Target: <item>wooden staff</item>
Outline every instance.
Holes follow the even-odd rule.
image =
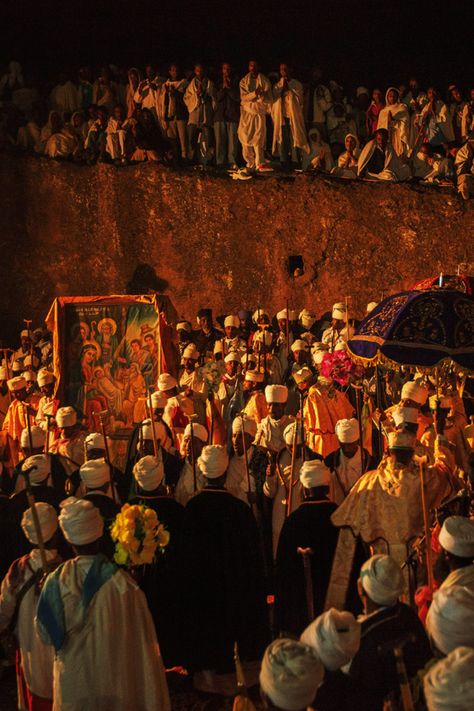
[[[348,302],[349,298],[347,295],[345,298],[346,318],[346,339],[349,340],[350,333],[349,330],[349,321],[348,306]]]
[[[29,413],[28,411],[29,409],[28,403],[24,402],[21,403],[24,409],[25,418],[26,420],[26,424],[28,432],[28,436],[30,451],[32,454],[33,447],[33,443]]]
[[[244,459],[246,474],[249,503],[253,513],[253,505],[251,501],[251,486],[249,466],[248,462],[247,447],[245,437],[245,413],[243,410],[240,414],[241,424],[242,430],[241,430],[243,449]]]
[[[162,350],[161,327],[161,314],[159,309],[158,311],[158,326],[157,330],[158,340],[158,355],[157,364],[158,376],[162,373]]]
[[[309,547],[305,548],[297,547],[297,555],[302,555],[305,581],[305,586],[307,610],[308,616],[308,625],[315,619],[314,605],[313,584],[312,576],[311,557],[313,554],[313,550]]]
[[[42,568],[45,574],[49,572],[49,568],[46,556],[46,553],[41,528],[37,511],[35,499],[33,494],[30,479],[30,473],[38,468],[33,466],[21,472],[25,480],[25,486],[28,504],[31,509],[33,522],[37,539],[37,543],[40,553]]]
[[[290,354],[289,333],[289,301],[287,298],[286,303],[286,349],[287,357],[288,359]]]
[[[298,421],[296,419],[295,423],[295,427],[293,435],[292,455],[291,459],[290,474],[290,478],[288,496],[286,514],[288,517],[291,513],[292,498],[294,481],[294,472],[296,460],[297,436],[298,425]]]
[[[197,490],[197,478],[196,463],[196,459],[194,445],[194,429],[193,424],[196,419],[197,421],[197,414],[191,414],[188,418],[190,423],[191,445],[192,464],[193,474],[193,489],[195,494]]]
[[[302,459],[304,463],[306,459],[305,442],[305,438],[304,415],[304,393],[301,391],[299,391],[300,399],[300,406],[301,428],[301,432],[302,454]]]
[[[158,458],[158,452],[159,450],[158,445],[155,428],[155,423],[153,415],[152,398],[152,394],[150,389],[148,400],[148,406],[151,425],[152,437],[154,452],[154,456]]]
[[[423,520],[425,535],[425,559],[427,570],[427,575],[428,585],[431,592],[433,591],[434,586],[431,549],[431,530],[429,524],[428,512],[426,503],[424,473],[424,464],[426,460],[426,457],[421,457],[419,464],[421,494],[421,499],[423,515]]]
[[[46,432],[46,436],[44,449],[44,453],[48,453],[49,451],[49,445],[50,427],[50,423],[51,419],[54,419],[54,415],[46,414],[47,423]],[[86,456],[85,459],[86,461]]]
[[[108,414],[108,410],[102,410],[104,411],[94,412],[93,415],[98,417],[101,427],[102,434],[104,439],[105,459],[109,467],[109,478],[113,501],[118,504],[115,489],[112,476],[112,466],[108,444],[107,436],[104,419],[105,415]]]

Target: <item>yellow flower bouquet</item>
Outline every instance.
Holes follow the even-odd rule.
[[[117,564],[127,566],[133,566],[152,563],[157,553],[163,553],[169,541],[169,533],[160,522],[155,511],[143,505],[131,505],[126,503],[121,508],[110,528],[112,538],[115,542],[115,548],[114,559]]]

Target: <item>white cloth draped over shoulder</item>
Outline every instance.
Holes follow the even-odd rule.
[[[282,77],[273,88],[273,101],[271,109],[271,114],[274,126],[272,151],[276,154],[279,144],[282,144],[282,127],[284,120],[283,102],[285,102],[290,123],[292,138],[292,144],[294,148],[299,148],[308,153],[310,152],[304,121],[303,110],[303,87],[301,83],[294,79],[289,79],[287,91],[284,88],[284,80]]]
[[[385,151],[385,159],[383,171],[377,175],[372,173],[364,176],[364,172],[374,152],[377,148],[376,140],[374,139],[366,144],[362,150],[358,162],[358,177],[365,177],[375,179],[397,181],[407,180],[410,176],[410,170],[408,166],[403,164],[393,148],[389,143]]]
[[[259,74],[255,77],[249,72],[240,82],[241,113],[238,130],[238,137],[243,145],[256,146],[264,146],[266,138],[266,114],[269,113],[272,97],[272,92],[270,82],[263,74]],[[256,89],[261,89],[262,93],[257,96]]]
[[[390,140],[396,153],[398,156],[407,155],[409,151],[410,141],[410,119],[407,107],[403,102],[398,101],[397,103],[389,105],[387,101],[388,94],[393,91],[399,92],[393,88],[388,88],[385,99],[386,103],[385,107],[379,112],[377,128],[382,128],[389,131]]]

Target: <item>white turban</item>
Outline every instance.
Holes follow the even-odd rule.
[[[87,435],[85,441],[85,445],[87,450],[105,450],[105,441],[102,433],[94,432]]]
[[[31,467],[35,467],[34,468],[29,475],[31,485],[38,485],[44,482],[51,473],[51,462],[49,454],[36,454],[25,459],[21,464],[22,471],[25,471]]]
[[[352,443],[359,440],[359,422],[354,418],[349,419],[342,419],[337,422],[335,426],[335,433],[338,440],[342,443]]]
[[[322,460],[314,459],[316,460],[306,460],[303,464],[300,470],[299,477],[301,484],[308,489],[323,486],[329,486],[331,482],[330,470],[329,469]]]
[[[266,649],[263,657],[259,680],[262,691],[267,695],[275,706],[286,711],[297,711],[307,708],[314,700],[318,688],[322,681],[324,674],[323,666],[312,648],[296,640],[281,638],[273,641]]]
[[[88,489],[94,489],[102,486],[110,482],[111,474],[109,465],[104,458],[97,458],[99,459],[88,460],[80,467],[79,472],[81,480]]]
[[[182,356],[183,359],[186,359],[199,360],[200,355],[198,350],[194,343],[190,343],[184,350]]]
[[[21,376],[17,376],[12,378],[7,381],[7,386],[11,393],[12,392],[19,391],[26,388],[27,384],[26,379]]]
[[[296,339],[291,346],[291,350],[294,354],[297,351],[308,351],[309,347],[307,342],[301,339]]]
[[[54,374],[50,371],[45,368],[39,370],[37,377],[38,386],[41,387],[50,384],[54,382]]]
[[[373,302],[369,302],[366,307],[366,314],[368,315],[370,313],[377,307],[378,303],[379,302],[371,301]]]
[[[260,331],[255,333],[254,339],[254,343],[263,343],[267,347],[271,346],[273,339],[272,333],[266,330]]]
[[[388,445],[389,449],[403,449],[414,450],[416,442],[416,436],[410,432],[396,430],[388,433]]]
[[[94,506],[92,502],[85,499],[78,499],[74,497],[70,497],[63,501],[60,505],[61,510],[59,518],[59,523],[64,536],[69,543],[80,546],[89,544],[97,540],[102,537],[104,528],[104,521],[98,509]]]
[[[284,320],[285,320],[288,318],[288,314],[287,309],[283,309],[276,314],[276,317],[277,321]]]
[[[193,422],[192,428],[194,437],[199,439],[203,442],[207,442],[208,437],[208,433],[206,428],[201,424],[197,422]],[[189,422],[184,430],[183,439],[187,437],[191,437],[191,425]]]
[[[288,388],[283,385],[268,385],[265,389],[265,398],[268,403],[278,403],[283,404],[287,402],[288,396]]]
[[[444,522],[439,535],[439,543],[445,550],[456,556],[463,558],[474,558],[474,520],[461,516],[449,516]]]
[[[292,422],[292,423],[288,424],[285,429],[283,433],[283,437],[286,445],[291,446],[293,445],[296,423]],[[302,432],[301,427],[302,426],[298,425],[296,437],[297,437],[297,444],[302,444]]]
[[[247,382],[262,383],[264,380],[264,374],[258,371],[254,370],[247,370],[245,374],[244,380],[249,381]]]
[[[403,423],[414,424],[418,424],[418,409],[411,407],[396,407],[391,413],[396,427]]]
[[[309,381],[313,376],[312,370],[309,367],[305,366],[299,370],[294,372],[292,376],[296,384],[298,384]]]
[[[346,304],[342,302],[338,302],[333,305],[332,312],[332,318],[334,319],[341,320],[345,320],[347,313]]]
[[[224,323],[224,328],[231,327],[239,328],[240,326],[240,320],[238,316],[232,315],[230,315],[225,318]]]
[[[253,314],[252,319],[256,325],[262,318],[262,317],[266,317],[269,321],[269,316],[267,312],[265,310],[261,309],[257,309]]]
[[[157,383],[158,391],[165,392],[174,388],[178,386],[178,384],[176,380],[173,376],[168,373],[163,373],[159,375]]]
[[[331,608],[313,621],[304,631],[301,636],[301,641],[314,649],[326,669],[330,671],[336,671],[349,662],[358,652],[360,644],[361,628],[360,624],[350,612],[341,611]]]
[[[433,600],[426,619],[426,628],[436,647],[444,654],[448,654],[457,647],[464,645],[474,647],[474,591],[458,584],[437,590],[433,595]]]
[[[164,409],[167,404],[167,397],[163,393],[159,391],[154,391],[151,395],[151,404],[153,409]]]
[[[241,360],[241,356],[239,352],[235,351],[231,351],[224,357],[224,362],[228,363],[229,362],[235,362],[240,364]]]
[[[256,434],[257,430],[257,425],[254,419],[247,416],[246,415],[243,419],[244,432],[250,435],[254,438]],[[232,423],[232,433],[235,435],[242,432],[242,416],[236,416]]]
[[[164,476],[164,468],[161,455],[157,457],[150,455],[148,455],[141,458],[133,467],[133,474],[135,479],[142,490],[147,491],[152,491],[158,488],[163,480]]]
[[[454,650],[446,657],[432,666],[424,677],[423,681],[425,697],[429,711],[472,711],[474,707],[474,649],[466,646],[460,646]]]
[[[62,428],[74,426],[77,422],[77,415],[75,409],[71,406],[67,406],[59,408],[56,414],[56,420],[58,427]]]
[[[26,370],[25,372],[24,370],[23,376],[27,382],[36,382],[37,378],[36,374],[34,371],[30,370]]]
[[[50,504],[42,502],[37,502],[35,506],[39,521],[43,542],[46,543],[52,538],[58,527],[58,518],[55,510]],[[21,526],[24,533],[27,538],[32,544],[37,545],[38,541],[37,535],[33,520],[32,508],[28,508],[23,514],[21,522]]]
[[[360,580],[364,590],[372,601],[380,605],[387,606],[394,605],[403,591],[404,585],[402,572],[399,566],[393,558],[387,555],[378,554],[373,556],[362,565],[360,573]]]
[[[401,400],[410,399],[422,406],[425,404],[428,397],[428,391],[426,387],[420,385],[413,381],[407,381],[403,386],[401,392]]]
[[[20,333],[20,338],[29,338],[30,336],[30,331],[27,329],[22,329]]]
[[[40,427],[34,424],[31,428],[31,432],[32,448],[39,448],[44,446],[46,436],[44,430]],[[27,427],[22,430],[20,438],[20,444],[22,449],[30,449],[30,438],[28,429]]]
[[[214,479],[220,477],[226,472],[228,464],[228,456],[224,447],[220,445],[206,445],[203,449],[200,457],[198,458],[197,463],[203,475],[210,479]]]
[[[316,321],[316,316],[306,309],[303,309],[299,315],[299,319],[304,329],[310,329]]]

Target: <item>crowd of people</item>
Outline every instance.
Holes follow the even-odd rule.
[[[347,343],[357,324],[340,301],[325,315],[285,308],[273,315],[260,308],[213,319],[212,309],[204,308],[197,313],[197,326],[184,319],[173,325],[177,362],[159,374],[145,401],[148,411],[125,432],[109,432],[106,412],[99,431],[86,430],[84,414],[57,397],[50,333],[42,329],[21,331],[19,348],[4,351],[0,368],[1,470],[0,630],[6,656],[9,645],[16,650],[19,709],[170,710],[169,684],[177,669],[213,708],[222,708],[237,691],[234,664],[237,650],[240,694],[247,689],[259,707],[276,710],[381,711],[386,708],[467,711],[474,707],[474,521],[472,511],[474,440],[472,378],[446,364],[434,374],[413,368],[363,367],[350,356]],[[135,504],[152,509],[170,536],[166,550],[150,564],[127,570],[115,557],[111,526],[124,503],[123,516],[133,527]],[[125,457],[114,458],[114,446],[121,435],[128,442]],[[378,304],[367,304],[368,317]]]
[[[287,63],[281,63],[278,70],[265,75],[255,60],[249,61],[247,73],[241,80],[229,62],[211,70],[199,63],[183,71],[174,63],[163,69],[149,63],[142,71],[136,67],[128,70],[105,64],[96,76],[89,67],[82,67],[76,76],[61,74],[56,84],[40,90],[25,79],[20,64],[12,60],[0,80],[1,121],[0,145],[60,160],[93,163],[103,161],[123,165],[145,161],[158,161],[175,166],[192,165],[228,170],[234,179],[249,180],[256,174],[272,173],[274,169],[319,171],[346,179],[397,181],[415,179],[442,186],[456,186],[463,198],[468,199],[474,192],[474,87],[464,93],[453,83],[443,93],[434,87],[422,88],[415,78],[386,90],[358,86],[350,97],[336,80],[326,81],[319,67],[313,68],[303,82]]]

